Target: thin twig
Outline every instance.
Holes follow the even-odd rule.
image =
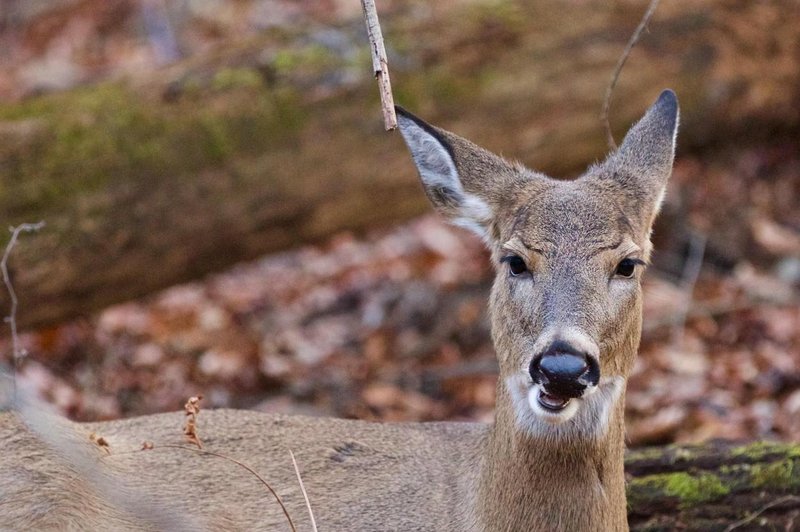
[[[601,118],[605,128],[609,149],[616,150],[617,146],[612,133],[609,121],[609,113],[612,95],[618,81],[621,71],[631,52],[656,10],[659,0],[651,0],[650,4],[647,10],[626,46],[616,65],[607,88],[601,113]]]
[[[296,528],[286,507],[282,499],[264,478],[257,472],[249,466],[242,462],[226,455],[209,450],[173,444],[151,444],[147,441],[141,450],[115,453],[116,456],[120,455],[146,451],[151,453],[154,449],[161,448],[165,448],[178,449],[193,452],[200,454],[214,456],[228,461],[235,464],[249,472],[259,480],[269,491],[275,499],[281,508],[284,514],[292,532],[296,532]]]
[[[3,281],[8,292],[11,302],[9,315],[4,319],[10,326],[12,342],[12,352],[14,396],[16,399],[16,377],[18,370],[18,365],[22,355],[19,348],[19,343],[16,320],[16,315],[18,304],[18,299],[12,284],[8,268],[8,261],[12,250],[19,236],[23,232],[32,232],[40,230],[45,224],[43,220],[36,223],[24,223],[16,227],[9,228],[12,234],[1,260],[0,261],[0,270],[2,274]]]
[[[681,310],[676,314],[675,319],[672,325],[671,338],[672,345],[680,349],[683,343],[686,321],[691,308],[693,292],[702,267],[707,239],[706,234],[696,233],[692,233],[689,244],[689,249],[680,282],[683,298]]]
[[[318,531],[314,516],[307,493],[294,455],[290,448],[289,452],[292,460],[292,461],[297,477],[305,502],[309,515],[312,527],[313,532],[318,532]]]
[[[800,497],[788,495],[777,499],[765,505],[756,511],[744,518],[731,524],[723,530],[726,532],[730,532],[751,522],[767,510],[785,502],[796,501],[800,501]]]
[[[374,75],[378,81],[385,128],[388,132],[397,128],[397,123],[388,67],[388,63],[381,29],[374,0],[361,0],[370,45]]]

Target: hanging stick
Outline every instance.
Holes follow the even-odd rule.
[[[385,49],[381,30],[374,0],[361,0],[370,44],[374,75],[378,81],[385,128],[388,132],[397,128],[397,123]]]
[[[644,15],[627,44],[615,67],[605,94],[601,115],[601,120],[604,125],[609,149],[614,150],[618,148],[612,134],[609,119],[609,113],[612,95],[617,83],[622,69],[630,54],[653,15],[658,5],[659,0],[651,0],[647,10]]]
[[[23,354],[19,346],[16,318],[16,314],[18,305],[18,299],[12,283],[10,274],[8,268],[8,263],[11,252],[15,245],[19,236],[23,232],[34,232],[39,230],[45,225],[43,220],[37,223],[24,223],[16,227],[9,227],[9,230],[12,234],[0,261],[0,272],[11,301],[10,312],[5,320],[10,326],[12,342],[12,356],[13,370],[14,396],[16,400],[16,379]]]

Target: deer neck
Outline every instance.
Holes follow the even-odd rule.
[[[486,442],[486,448],[478,482],[477,515],[485,530],[567,530],[627,530],[627,523],[624,481],[624,390],[619,394],[608,412],[610,417],[607,426],[593,438],[554,438],[545,434],[532,434],[520,427],[510,394],[501,379],[498,385],[496,420]]]

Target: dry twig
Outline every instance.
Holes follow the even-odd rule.
[[[108,454],[111,454],[110,446],[108,442],[104,437],[100,436],[93,432],[89,434],[89,439],[96,445],[102,449]]]
[[[692,298],[695,286],[701,270],[707,241],[706,234],[692,233],[689,245],[689,251],[684,266],[680,284],[683,298],[681,311],[677,313],[672,324],[671,339],[671,343],[679,349],[683,346],[685,327],[689,312],[692,305]]]
[[[659,0],[651,0],[647,10],[627,44],[615,67],[605,94],[604,101],[601,113],[601,119],[605,128],[609,149],[616,150],[617,146],[612,134],[609,119],[609,113],[612,95],[618,81],[621,71],[631,52],[656,10]]]
[[[197,432],[197,418],[201,410],[200,405],[202,395],[190,397],[184,405],[184,410],[188,418],[183,430],[184,434],[190,442],[198,447],[195,448],[172,444],[156,444],[148,440],[143,441],[141,447],[136,451],[125,452],[116,454],[128,454],[133,452],[150,451],[159,448],[179,449],[220,458],[235,464],[244,469],[257,478],[267,489],[279,504],[286,518],[292,532],[296,532],[296,528],[282,499],[264,478],[249,466],[242,462],[229,456],[203,448],[202,443]],[[301,488],[305,497],[305,490],[301,481]],[[316,527],[312,514],[312,523],[316,531]],[[295,461],[295,469],[297,472],[297,466]],[[306,504],[308,500],[306,496]],[[292,454],[293,463],[294,458]]]
[[[296,532],[296,528],[286,507],[282,499],[264,478],[257,472],[245,463],[226,455],[205,449],[200,448],[196,448],[173,444],[160,444],[156,445],[149,441],[144,441],[140,450],[130,451],[132,453],[146,451],[150,452],[158,448],[162,448],[177,449],[220,458],[235,464],[244,469],[255,477],[263,484],[276,500],[285,516],[290,528],[292,532]],[[122,453],[117,453],[115,455],[128,454],[127,451]]]
[[[14,374],[13,376],[14,388],[14,395],[16,398],[16,375],[18,368],[18,364],[23,355],[20,350],[16,322],[16,315],[18,304],[18,300],[11,281],[8,269],[8,261],[12,250],[19,236],[23,232],[32,232],[40,230],[45,225],[44,220],[36,223],[24,223],[16,227],[9,228],[12,234],[1,260],[0,261],[0,270],[2,274],[3,281],[8,292],[11,302],[9,315],[4,319],[10,326],[12,342],[12,358]]]
[[[769,509],[780,504],[787,502],[800,501],[800,497],[788,495],[787,496],[781,497],[772,501],[746,517],[727,526],[724,530],[724,532],[729,532],[748,524],[754,520],[764,512]]]
[[[197,420],[200,410],[200,402],[202,399],[202,395],[190,397],[184,406],[184,409],[188,418],[183,430],[189,442],[194,444],[201,449],[204,448],[197,432]]]
[[[313,532],[317,532],[317,527],[314,516],[307,493],[303,482],[300,473],[295,457],[292,451],[290,449],[289,451],[296,474],[305,502],[309,515],[312,527]]]
[[[374,0],[361,0],[370,44],[374,75],[378,81],[385,128],[388,132],[397,128],[397,122],[388,68],[388,63],[381,29]]]

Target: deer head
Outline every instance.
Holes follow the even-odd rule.
[[[641,274],[651,255],[650,232],[671,172],[678,121],[678,104],[675,94],[667,89],[629,132],[618,150],[574,180],[557,180],[505,160],[453,134],[430,125],[399,108],[399,127],[416,165],[427,195],[440,214],[480,235],[489,247],[496,272],[490,304],[493,337],[500,365],[499,409],[506,400],[512,409],[518,427],[532,436],[580,435],[597,438],[605,431],[612,406],[619,405],[641,336]]]

